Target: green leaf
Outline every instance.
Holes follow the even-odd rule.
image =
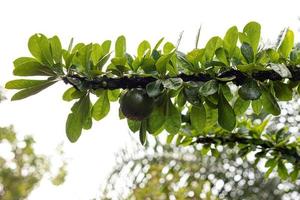
[[[216,49],[217,49],[222,46],[223,42],[221,38],[217,36],[216,36],[212,38],[207,42],[207,43],[205,47],[204,58],[205,58],[205,62],[210,61],[214,58],[213,57],[215,54]]]
[[[96,65],[99,61],[99,60],[102,56],[103,52],[102,47],[98,44],[92,44],[92,48],[91,57],[92,60],[94,65]]]
[[[116,41],[115,46],[115,57],[125,57],[126,49],[126,40],[124,36],[119,36]]]
[[[72,87],[68,89],[64,92],[63,96],[63,100],[65,101],[69,101],[68,102],[73,100],[74,99],[73,94],[74,93],[77,91],[76,88]]]
[[[248,79],[239,89],[238,92],[239,96],[245,100],[254,100],[259,99],[260,95],[261,97],[261,92],[256,81],[252,79]]]
[[[290,173],[291,181],[295,182],[298,178],[299,173],[299,169],[296,167],[294,167],[294,170]]]
[[[119,99],[120,91],[119,89],[116,89],[112,90],[108,90],[108,93],[107,91],[109,101],[115,102],[116,101]]]
[[[171,143],[175,135],[169,134],[167,137],[166,143],[168,144],[172,144]]]
[[[283,64],[278,64],[280,63],[276,64],[272,63],[270,65],[273,70],[277,73],[283,78],[292,78],[292,75],[288,68]]]
[[[141,121],[138,121],[127,119],[127,123],[129,128],[130,128],[131,131],[135,133],[136,132],[140,129],[141,125]]]
[[[248,64],[237,65],[238,70],[240,70],[242,72],[252,72],[256,70],[265,70],[265,65],[258,64],[252,63]]]
[[[293,91],[292,90],[289,86],[290,85],[280,82],[274,82],[273,87],[275,92],[275,96],[280,100],[283,101],[287,101],[292,100],[293,95]]]
[[[162,83],[161,80],[157,80],[152,82],[151,82],[147,84],[146,89],[147,93],[149,97],[156,97],[162,93],[163,89]]]
[[[256,115],[260,114],[262,107],[262,101],[259,99],[255,100],[254,99],[251,103],[252,108],[255,114],[258,114]]]
[[[168,42],[166,43],[165,44],[163,48],[163,53],[165,54],[169,54],[170,53],[176,48],[172,43]]]
[[[264,178],[268,178],[269,176],[272,172],[274,168],[275,167],[270,167],[266,172],[264,175]]]
[[[50,44],[51,52],[53,59],[55,62],[56,63],[61,63],[62,59],[62,46],[60,41],[58,37],[56,36],[53,37],[49,39]]]
[[[169,78],[167,79],[162,81],[162,83],[164,87],[169,89],[176,90],[180,88],[183,84],[183,80],[180,78]]]
[[[177,95],[176,102],[179,107],[183,107],[185,105],[186,101],[186,99],[184,95],[184,90],[182,90],[184,89],[180,90],[179,94]]]
[[[69,140],[69,141],[73,143],[77,141],[81,134],[83,126],[89,116],[90,112],[90,104],[91,104],[90,100],[89,95],[86,95],[83,97],[73,105],[72,109],[72,113],[70,113],[67,119],[66,126],[66,133]]]
[[[167,74],[166,73],[166,71],[167,67],[166,67],[169,62],[171,57],[173,56],[174,52],[171,53],[166,55],[161,56],[156,63],[156,68],[159,73],[163,75]]]
[[[202,85],[199,89],[199,91],[200,95],[204,96],[208,96],[214,94],[218,91],[218,84],[216,80],[212,79],[213,80],[210,80],[204,83],[204,85]]]
[[[32,87],[37,85],[41,85],[47,82],[49,82],[49,80],[31,80],[23,79],[19,79],[17,80],[13,80],[6,83],[5,88],[8,89],[22,89]]]
[[[14,61],[14,69],[13,74],[17,76],[56,76],[56,75],[51,69],[46,66],[43,65],[36,60],[37,59],[26,57],[20,57]]]
[[[25,98],[36,94],[50,86],[55,83],[57,82],[52,80],[50,81],[42,82],[42,83],[35,85],[31,87],[29,87],[18,92],[13,95],[11,99],[12,101],[16,100],[20,100]]]
[[[97,62],[99,63],[97,63],[95,68],[101,71],[103,67],[107,62],[109,59],[111,54],[108,54],[104,56]]]
[[[246,36],[249,42],[248,42],[251,46],[253,50],[254,54],[255,55],[256,55],[260,39],[261,27],[257,22],[250,22],[244,27],[243,32]],[[247,42],[245,41],[240,41],[243,42]]]
[[[154,50],[157,50],[163,41],[164,39],[164,37],[160,39],[156,44],[154,48]]]
[[[184,87],[183,89],[184,95],[186,100],[193,105],[198,106],[202,103],[201,98],[199,95],[199,88],[197,87]]]
[[[205,108],[202,103],[200,107],[196,106],[192,106],[190,112],[190,118],[192,127],[199,133],[199,132],[203,132],[204,126],[205,128],[206,120],[206,112]]]
[[[234,111],[236,115],[241,115],[245,113],[248,108],[250,104],[250,101],[248,100],[244,100],[241,98],[239,96],[235,102],[234,107]]]
[[[275,98],[266,86],[262,85],[261,84],[262,94],[262,103],[263,107],[267,113],[272,114],[276,116],[280,114],[281,112],[280,108]]]
[[[92,108],[92,116],[94,119],[98,121],[102,119],[109,113],[110,107],[110,102],[109,102],[107,90],[99,90],[98,94],[99,96],[98,100],[96,102]]]
[[[163,107],[164,106],[158,106],[160,107],[155,107],[148,119],[147,121],[148,123],[147,128],[149,133],[155,135],[156,135],[158,131],[162,128],[165,122],[166,118],[164,114]]]
[[[164,126],[167,132],[169,132],[171,134],[177,134],[181,127],[181,114],[178,110],[169,99],[168,101],[166,105],[167,106],[166,111],[166,117],[165,126]]]
[[[252,48],[249,44],[244,42],[243,44],[242,42],[241,51],[242,55],[243,55],[247,62],[248,63],[253,63],[254,59],[254,53]]]
[[[101,45],[103,53],[103,55],[105,55],[109,54],[111,45],[111,41],[109,40],[105,40],[107,41],[104,41]]]
[[[277,159],[275,158],[271,158],[273,159],[269,159],[265,164],[265,167],[270,167],[274,168],[277,164]]]
[[[148,56],[146,57],[150,56],[151,48],[150,43],[147,41],[145,40],[143,41],[139,44],[137,52],[138,58],[143,58],[145,54],[146,55]]]
[[[228,31],[227,31],[223,40],[223,45],[224,47],[227,51],[229,55],[229,57],[232,57],[236,48],[236,46],[238,38],[238,30],[236,26],[231,27]]]
[[[146,133],[147,128],[147,124],[145,120],[144,119],[141,123],[139,135],[140,143],[143,145],[145,145],[146,141],[147,131]]]
[[[49,64],[50,66],[53,65],[53,61],[52,56],[50,49],[50,45],[47,38],[44,35],[40,34],[35,34],[29,38],[28,45],[29,50],[33,56],[44,64]]]
[[[222,66],[226,65],[224,66],[229,66],[229,64],[226,53],[224,49],[225,48],[218,48],[215,53],[217,58],[218,58],[219,61],[221,61],[220,65]],[[213,64],[211,63],[215,64],[215,62],[216,61],[212,61],[208,63],[211,64]],[[207,64],[206,62],[206,67],[208,67]],[[213,65],[215,66],[217,65]]]
[[[282,57],[287,58],[288,58],[292,49],[294,45],[294,34],[292,30],[288,29],[287,30],[285,36],[279,47],[278,51],[281,55]]]
[[[278,174],[281,179],[286,180],[288,177],[288,173],[287,169],[284,164],[280,159],[278,163],[277,170]]]
[[[236,124],[236,116],[230,104],[229,104],[224,96],[222,91],[220,90],[219,94],[218,105],[218,122],[221,127],[229,131],[233,130]]]

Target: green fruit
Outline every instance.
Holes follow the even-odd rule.
[[[120,101],[120,107],[123,114],[129,119],[134,120],[138,120],[140,121],[148,117],[151,113],[153,109],[154,103],[154,98],[149,97],[144,89],[138,88],[133,88],[135,89],[131,89],[124,94]]]

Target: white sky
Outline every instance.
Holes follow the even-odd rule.
[[[296,32],[300,25],[298,20],[300,4],[298,0],[272,1],[253,0],[249,1],[235,0],[213,0],[209,1],[193,0],[180,1],[176,0],[153,0],[149,1],[141,0],[112,0],[108,1],[94,0],[79,1],[75,0],[8,0],[0,2],[0,85],[4,85],[9,80],[17,78],[12,76],[12,62],[16,57],[29,56],[27,48],[27,40],[33,33],[42,33],[48,36],[58,35],[66,48],[71,37],[75,37],[75,42],[101,42],[107,39],[115,40],[118,35],[124,34],[127,39],[128,52],[134,53],[138,43],[144,39],[148,40],[153,44],[163,36],[169,41],[176,43],[179,33],[184,30],[183,38],[180,46],[181,50],[191,50],[194,46],[197,29],[202,24],[200,43],[203,46],[209,37],[216,35],[222,36],[230,26],[237,25],[241,31],[246,23],[253,20],[259,22],[262,26],[262,37],[266,39],[275,40],[279,32],[285,27],[290,27]],[[125,122],[118,119],[117,111],[118,105],[114,106],[108,117],[102,121],[94,123],[92,130],[85,132],[76,144],[70,144],[65,138],[65,120],[72,104],[61,101],[62,92],[69,87],[61,83],[59,83],[37,95],[21,101],[15,102],[6,101],[0,104],[0,126],[13,124],[18,134],[33,134],[37,142],[37,148],[39,152],[52,155],[56,146],[62,141],[66,144],[64,149],[69,161],[68,176],[64,186],[54,187],[47,181],[43,181],[40,186],[32,194],[28,200],[47,200],[58,199],[86,200],[95,197],[98,193],[101,184],[114,164],[114,155],[129,139],[127,126]],[[9,99],[13,93],[12,91],[4,91]],[[299,42],[299,33],[295,33],[295,39]]]

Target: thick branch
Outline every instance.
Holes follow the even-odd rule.
[[[192,143],[211,144],[220,144],[224,145],[232,143],[237,144],[253,144],[253,145],[261,147],[262,150],[268,151],[272,150],[280,153],[281,155],[291,157],[295,159],[296,163],[300,164],[300,156],[298,153],[296,148],[278,147],[275,146],[275,145],[268,141],[260,139],[259,139],[240,137],[233,133],[230,137],[228,136],[217,136],[199,137]]]
[[[86,77],[82,77],[78,75],[68,75],[63,78],[65,82],[77,87],[79,86],[76,83],[80,82],[81,86],[87,89],[107,89],[111,90],[116,89],[127,89],[140,87],[141,88],[145,88],[147,84],[156,80],[156,78],[152,77],[145,77],[135,76],[129,77],[127,76],[114,78],[110,78],[106,76],[98,77],[92,80],[87,79]],[[252,77],[254,79],[262,82],[266,80],[278,81],[284,79],[278,74],[274,70],[261,71],[255,72],[250,75],[237,70],[232,69],[221,74],[216,78],[228,78],[233,77],[229,80],[222,80],[216,79],[220,82],[228,82],[232,81],[235,85],[241,85],[244,83],[248,76]],[[191,75],[182,74],[178,74],[177,78],[181,78],[184,82],[192,81],[197,82],[206,82],[215,78],[210,75],[203,73]],[[289,68],[292,75],[289,79],[293,81],[300,81],[300,68]],[[170,78],[169,76],[165,78]]]

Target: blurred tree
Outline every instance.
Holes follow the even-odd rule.
[[[27,198],[32,191],[38,184],[46,173],[52,174],[50,170],[50,159],[44,155],[40,155],[36,154],[33,146],[34,144],[34,140],[32,136],[27,136],[21,140],[19,139],[14,131],[12,126],[8,127],[0,127],[0,200],[22,200]],[[53,176],[52,180],[53,184],[58,185],[63,183],[66,175],[66,164],[65,161],[58,171],[57,175]]]
[[[236,149],[225,148],[222,146],[215,146],[214,151],[210,151],[208,146],[199,145],[187,147],[180,147],[165,145],[158,141],[153,142],[145,148],[141,147],[138,143],[132,147],[123,149],[117,156],[117,165],[110,175],[101,193],[101,199],[153,199],[157,200],[170,199],[177,199],[179,200],[188,199],[260,199],[273,200],[285,198],[286,199],[300,199],[300,179],[293,183],[279,181],[275,174],[271,174],[269,179],[264,179],[263,166],[263,162],[258,163],[261,169],[257,169],[254,155],[248,155],[248,159],[244,159],[240,156],[236,154]]]

